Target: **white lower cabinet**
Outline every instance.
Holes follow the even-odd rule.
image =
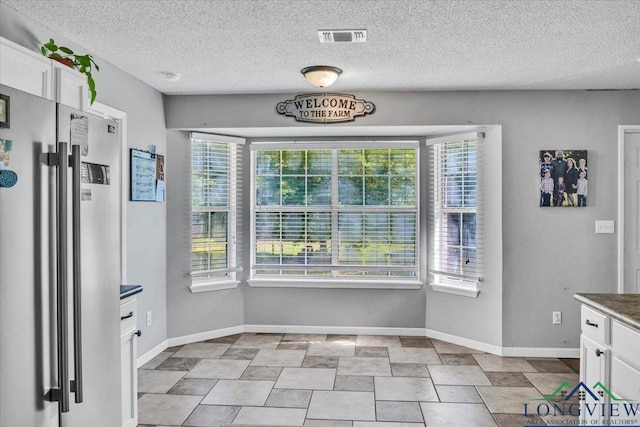
[[[580,341],[580,379],[585,385],[584,399],[580,403],[580,415],[581,425],[640,425],[640,330],[628,326],[583,304],[581,313],[582,333]]]
[[[122,395],[122,427],[134,427],[138,425],[137,391],[137,339],[138,335],[137,324],[137,302],[135,296],[131,296],[121,300],[120,317],[121,315],[121,373]]]
[[[581,419],[587,422],[582,425],[605,425],[607,415],[598,410],[600,403],[608,404],[609,396],[605,394],[604,396],[598,396],[595,385],[599,383],[604,384],[608,384],[608,364],[609,353],[605,346],[593,340],[582,334],[580,346],[581,347],[580,368],[580,380],[596,395],[598,400],[594,399],[585,390],[584,400],[580,400],[580,407]]]

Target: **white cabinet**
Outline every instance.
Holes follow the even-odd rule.
[[[580,380],[589,388],[593,390],[597,393],[594,386],[599,382],[602,384],[608,384],[608,361],[609,353],[603,345],[589,338],[583,334],[580,341],[581,350],[580,365]],[[586,425],[605,425],[606,419],[601,412],[592,408],[597,408],[599,403],[608,404],[609,395],[599,396],[597,401],[587,395],[584,400],[580,400],[580,410],[582,417],[581,419],[586,421]],[[586,405],[589,404],[591,411],[587,410]]]
[[[40,97],[53,100],[52,89],[52,61],[44,56],[40,55],[6,39],[0,37],[0,84],[6,85]]]
[[[81,110],[86,110],[88,106],[88,88],[86,77],[77,71],[21,46],[4,38],[0,37],[0,84],[12,87],[34,95],[42,97]]]
[[[581,425],[636,425],[640,420],[640,414],[628,416],[626,410],[628,405],[635,406],[640,400],[640,331],[583,304],[581,311],[582,333],[580,343],[581,348],[580,379],[586,386],[585,399],[581,401],[580,413]]]
[[[121,300],[120,310],[121,324],[121,373],[122,395],[122,427],[133,427],[137,426],[138,417],[137,402],[137,339],[138,335],[137,324],[137,303],[135,295]]]
[[[55,80],[53,87],[55,88],[54,99],[57,102],[84,111],[88,105],[88,87],[86,77],[77,71],[56,61],[52,61],[51,64],[53,68],[53,76]]]
[[[640,332],[614,320],[612,323],[611,336],[611,343],[613,352],[611,363],[611,391],[617,396],[639,402],[640,400]]]

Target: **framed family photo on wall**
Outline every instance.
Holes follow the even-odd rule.
[[[588,171],[588,150],[576,150],[551,149],[539,151],[540,207],[586,207],[588,198],[588,178],[593,176]]]

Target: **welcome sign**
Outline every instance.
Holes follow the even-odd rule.
[[[280,114],[294,117],[297,121],[321,123],[332,123],[352,121],[357,117],[375,112],[375,105],[371,102],[360,99],[356,99],[355,95],[330,93],[323,93],[319,94],[306,94],[298,95],[292,100],[288,100],[278,103],[275,110]]]

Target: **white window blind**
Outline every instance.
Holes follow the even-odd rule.
[[[191,133],[191,231],[192,251],[191,274],[194,283],[235,280],[236,272],[241,268],[242,218],[242,144],[240,139],[205,134]]]
[[[254,154],[254,249],[253,278],[294,278],[351,280],[386,279],[417,279],[418,188],[417,175],[418,148],[415,142],[411,147],[394,148],[320,149],[257,149]]]
[[[429,223],[428,232],[429,273],[434,275],[437,281],[446,281],[453,283],[474,285],[482,280],[483,248],[482,244],[483,226],[482,208],[483,192],[482,177],[481,134],[474,134],[473,138],[436,142],[429,145],[429,153],[432,163],[432,174],[430,178]]]

